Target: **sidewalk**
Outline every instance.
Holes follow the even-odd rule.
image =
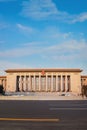
[[[0,100],[87,100],[87,98],[83,98],[80,96],[60,96],[56,94],[55,95],[53,94],[47,94],[49,95],[44,94],[40,95],[42,94],[38,94],[34,95],[19,95],[5,96],[0,96]]]

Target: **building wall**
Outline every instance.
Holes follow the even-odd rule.
[[[77,92],[79,95],[81,92],[81,78],[80,73],[72,73],[71,76],[71,80],[72,84],[71,82],[72,86],[72,92]]]
[[[15,92],[16,90],[16,74],[14,73],[7,73],[7,80],[6,91],[9,92]]]
[[[62,91],[66,92],[68,91],[68,87],[69,87],[69,91],[71,92],[80,93],[81,89],[81,81],[80,72],[55,72],[53,71],[49,72],[45,72],[45,74],[41,72],[29,72],[25,71],[27,72],[8,72],[7,75],[7,84],[6,91],[10,92],[21,91],[45,91],[56,92],[54,91],[64,92]],[[59,88],[59,81],[60,79],[60,84],[61,88]],[[70,85],[69,83],[70,81]],[[28,86],[27,84],[28,82]],[[45,86],[45,90],[44,88]]]

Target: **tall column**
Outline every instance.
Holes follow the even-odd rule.
[[[63,79],[61,74],[61,93],[63,90]]]
[[[24,78],[25,77],[21,76],[21,91],[25,90],[24,89],[24,81],[23,83]]]
[[[67,93],[67,74],[65,77],[65,90]]]
[[[7,80],[5,78],[5,92],[6,90]]]
[[[5,88],[5,80],[4,78],[2,82],[3,88],[4,90]]]
[[[26,76],[24,76],[23,85],[24,83],[24,88],[23,88],[25,92],[26,90]]]
[[[19,91],[22,91],[22,77],[20,75],[19,86]]]
[[[28,84],[28,91],[31,91],[31,87],[30,80],[30,73],[29,75],[27,83],[28,82],[27,86]]]
[[[35,78],[35,73],[34,76],[34,91],[36,90],[35,86],[36,88],[35,81],[36,83]]]
[[[58,75],[58,90],[60,93],[61,89],[61,75]]]
[[[30,84],[29,80],[29,76],[26,76],[26,91],[29,91],[30,87],[29,82]]]
[[[29,91],[28,86],[28,76],[26,76],[26,91]]]
[[[48,75],[46,73],[46,93],[48,90]]]
[[[58,91],[58,75],[56,75],[56,91]]]
[[[70,93],[71,89],[71,79],[69,75],[68,77],[68,90]]]
[[[39,91],[41,91],[41,75],[39,73]]]
[[[53,73],[51,76],[51,91],[53,91]]]

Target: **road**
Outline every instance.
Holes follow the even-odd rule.
[[[12,100],[14,101],[9,100],[5,101],[4,100],[0,100],[0,130],[87,130],[87,100],[76,100],[72,101],[72,100],[65,101],[59,100],[61,101],[17,101]]]

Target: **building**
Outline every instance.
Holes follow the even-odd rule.
[[[5,76],[0,76],[0,86],[3,86],[4,90],[5,92],[6,90],[7,83],[6,85],[7,77]]]
[[[82,75],[81,78],[81,84],[83,85],[87,85],[87,75]]]
[[[72,92],[80,94],[81,92],[81,85],[82,85],[81,81],[83,81],[83,75],[81,78],[81,74],[82,70],[80,69],[47,69],[43,68],[45,69],[9,69],[5,71],[7,74],[7,75],[3,77],[1,75],[0,80],[0,82],[3,86],[5,91],[8,92],[18,92],[18,91],[22,92],[22,91],[26,92],[30,91],[30,92],[34,91],[32,92]]]

